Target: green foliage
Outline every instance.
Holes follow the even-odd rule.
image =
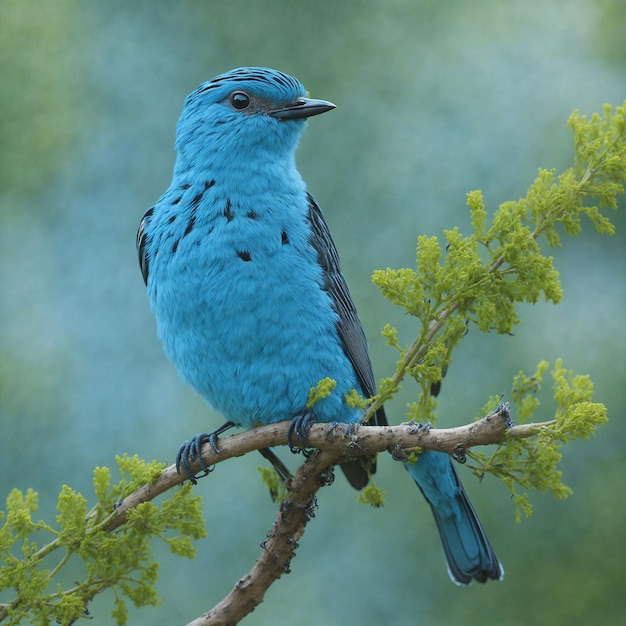
[[[287,493],[287,488],[284,482],[276,471],[272,468],[260,466],[256,468],[260,472],[262,481],[268,489],[273,502],[282,502]]]
[[[159,505],[149,501],[129,510],[125,524],[110,531],[108,525],[119,502],[143,485],[153,483],[165,466],[161,463],[145,461],[125,455],[117,458],[121,479],[113,485],[109,468],[96,467],[93,474],[96,503],[91,510],[87,511],[87,499],[64,484],[58,498],[56,522],[54,526],[32,518],[38,508],[38,495],[30,489],[25,494],[14,488],[7,498],[6,513],[0,511],[0,564],[0,591],[12,589],[15,595],[13,600],[0,606],[0,621],[7,619],[7,624],[32,623],[46,624],[55,621],[66,625],[87,614],[87,606],[95,595],[107,589],[113,589],[115,604],[112,614],[116,624],[125,624],[127,620],[126,598],[136,606],[157,605],[160,601],[153,585],[158,577],[158,564],[154,559],[150,546],[151,538],[156,537],[166,542],[173,553],[190,558],[196,553],[190,540],[205,536],[199,498],[191,496],[190,483],[175,491]],[[81,559],[85,572],[84,580],[64,589],[56,576],[71,559]]]
[[[375,508],[379,508],[384,505],[385,491],[378,488],[370,476],[370,481],[367,486],[360,491],[358,495],[358,500],[360,503],[369,505]]]
[[[614,109],[607,105],[602,116],[595,114],[589,119],[575,111],[567,122],[574,135],[574,166],[557,176],[554,170],[541,169],[523,199],[502,203],[495,212],[490,224],[481,191],[471,191],[467,197],[473,232],[465,236],[456,228],[444,231],[445,249],[435,236],[418,237],[415,269],[387,269],[374,272],[373,280],[386,298],[420,320],[420,335],[408,346],[401,345],[397,330],[387,325],[383,331],[386,341],[400,353],[395,374],[381,382],[380,390],[366,417],[396,393],[407,373],[420,387],[419,399],[408,407],[408,418],[420,422],[435,422],[437,402],[430,393],[431,384],[441,380],[454,349],[465,335],[469,323],[482,331],[509,334],[519,322],[516,306],[524,302],[536,303],[542,296],[548,302],[558,303],[562,295],[558,271],[554,268],[552,257],[544,254],[540,246],[542,238],[549,247],[561,246],[561,231],[570,236],[579,235],[585,215],[600,234],[614,234],[614,226],[602,210],[617,208],[617,195],[623,193],[626,176],[626,105]],[[607,419],[604,405],[591,402],[592,384],[588,378],[564,371],[559,360],[552,371],[556,412],[554,422],[537,430],[532,439],[507,437],[490,458],[472,451],[475,472],[481,476],[487,472],[497,475],[511,489],[518,519],[522,510],[528,515],[531,509],[526,492],[518,493],[515,486],[550,491],[558,498],[566,497],[571,491],[562,483],[557,465],[561,458],[560,445],[574,438],[587,438]],[[542,361],[533,376],[527,377],[522,373],[514,380],[513,399],[522,423],[529,419],[538,406],[536,394],[548,366]]]
[[[553,394],[556,404],[554,420],[542,423],[533,428],[534,434],[529,438],[522,438],[506,433],[502,443],[489,455],[481,452],[467,451],[467,456],[474,462],[467,464],[474,473],[481,478],[488,473],[500,478],[509,489],[516,508],[516,520],[521,522],[522,512],[528,517],[532,512],[532,507],[528,499],[528,491],[534,489],[544,492],[550,491],[556,498],[563,499],[572,494],[571,489],[562,483],[562,472],[556,468],[562,457],[561,445],[575,439],[587,439],[595,432],[595,428],[607,421],[606,408],[601,404],[592,402],[593,385],[588,376],[576,375],[570,370],[566,370],[559,358],[552,371]],[[541,361],[533,375],[528,376],[522,371],[514,379],[512,397],[520,424],[528,424],[540,404],[538,396],[549,365],[546,361]],[[497,403],[498,399],[492,399],[486,409]]]
[[[345,394],[344,398],[349,407],[355,408],[359,408],[364,410],[368,407],[369,401],[359,394],[355,389],[351,389],[349,393]]]
[[[325,398],[330,396],[336,387],[336,381],[328,377],[319,381],[316,386],[310,389],[307,405],[308,408],[312,408],[316,403]]]

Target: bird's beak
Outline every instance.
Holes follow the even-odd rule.
[[[314,116],[331,110],[337,107],[333,103],[323,100],[304,98],[298,98],[297,102],[275,110],[269,111],[269,115],[282,121],[287,120],[302,119]]]

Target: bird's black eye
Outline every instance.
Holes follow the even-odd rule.
[[[250,104],[250,99],[248,95],[244,92],[240,91],[235,91],[229,96],[229,100],[234,109],[243,110],[247,108]]]

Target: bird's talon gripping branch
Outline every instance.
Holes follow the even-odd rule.
[[[197,478],[206,476],[210,471],[203,460],[200,451],[202,446],[208,439],[208,434],[197,434],[188,441],[185,441],[179,448],[176,459],[176,469],[178,473],[184,473],[193,485],[197,484]],[[197,460],[203,473],[201,476],[197,477],[190,467]]]
[[[338,422],[330,422],[327,427],[325,433],[325,437],[326,441],[330,441],[334,436],[337,429],[340,425]]]
[[[231,421],[227,421],[218,428],[212,431],[207,435],[209,443],[216,454],[220,454],[220,450],[217,444],[218,436],[222,434],[236,425]]]
[[[209,442],[212,448],[216,454],[220,454],[221,450],[219,448],[217,443],[218,437],[215,433],[216,432],[213,432],[209,434]]]
[[[197,479],[207,476],[213,470],[214,466],[207,466],[202,457],[202,447],[205,443],[209,443],[216,454],[220,454],[217,442],[218,436],[235,425],[233,422],[228,421],[218,428],[208,433],[197,434],[188,441],[184,442],[179,448],[175,463],[177,472],[181,474],[181,467],[192,484],[197,484]],[[196,476],[190,466],[197,461],[203,474]]]
[[[312,426],[316,421],[313,413],[307,410],[293,418],[288,428],[287,435],[287,442],[292,453],[296,454],[301,452],[307,459],[313,450],[306,446],[309,432]],[[294,435],[296,442],[294,444]]]

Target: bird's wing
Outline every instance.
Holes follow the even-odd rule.
[[[144,281],[147,284],[149,266],[148,252],[147,248],[148,234],[145,229],[149,223],[154,211],[154,207],[152,207],[146,211],[140,223],[136,239],[136,244],[139,263]]]
[[[367,341],[353,301],[344,277],[341,272],[339,257],[328,227],[323,217],[321,210],[313,197],[307,193],[309,208],[308,218],[311,228],[311,243],[318,253],[318,261],[324,272],[324,288],[331,297],[335,310],[339,317],[337,328],[344,351],[352,364],[363,392],[368,398],[376,394],[376,386],[368,350]],[[374,419],[375,424],[382,426],[388,425],[384,410],[382,406],[377,412]]]

